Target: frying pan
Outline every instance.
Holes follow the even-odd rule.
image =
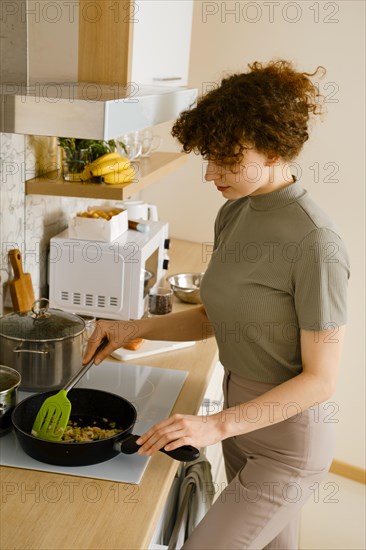
[[[12,420],[17,438],[24,452],[36,460],[50,464],[65,466],[83,466],[100,463],[115,457],[121,452],[127,454],[136,453],[140,446],[135,443],[139,436],[131,434],[136,421],[136,410],[132,403],[123,398],[112,393],[99,390],[80,388],[74,388],[68,394],[72,407],[71,420],[76,420],[80,426],[96,421],[98,426],[103,427],[103,418],[107,418],[109,422],[115,422],[117,427],[123,431],[112,437],[90,442],[56,442],[40,439],[31,435],[31,430],[37,413],[45,399],[55,392],[47,392],[30,396],[19,403],[15,408],[12,414]],[[189,446],[183,446],[172,451],[159,450],[177,460],[187,462],[195,460],[199,457],[199,452],[196,448]]]

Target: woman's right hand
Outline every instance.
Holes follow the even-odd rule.
[[[87,345],[83,358],[83,365],[90,361],[104,337],[108,340],[108,343],[96,357],[94,363],[97,365],[112,353],[116,349],[131,341],[131,340],[140,336],[139,331],[139,321],[124,321],[101,320],[97,321],[95,330],[89,339]]]

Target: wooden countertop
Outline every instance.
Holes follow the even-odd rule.
[[[147,549],[149,545],[179,464],[162,453],[158,453],[150,460],[140,485],[134,485],[6,467],[0,467],[1,506],[0,525],[0,546],[2,550],[36,550],[91,549],[112,550],[123,549],[130,550]],[[217,348],[214,338],[203,342],[198,342],[192,347],[139,359],[137,364],[190,371],[172,412],[191,414],[197,413],[217,359]],[[171,259],[169,272],[204,271],[208,265],[202,257],[202,245],[172,239],[172,247],[169,255]],[[174,311],[192,306],[174,300]]]

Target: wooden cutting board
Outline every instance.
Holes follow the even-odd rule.
[[[30,273],[24,273],[23,269],[21,253],[18,249],[9,250],[9,257],[14,273],[14,278],[9,283],[11,297],[14,310],[22,312],[30,311],[35,300],[34,292]]]

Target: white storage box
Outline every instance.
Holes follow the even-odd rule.
[[[76,212],[71,218],[69,222],[69,237],[73,239],[77,239],[99,241],[110,242],[116,239],[128,230],[128,217],[127,210],[123,210],[119,213],[114,215],[108,220],[101,217],[86,217],[78,216]],[[98,211],[109,212],[113,210],[113,207],[103,206],[91,206],[86,210],[89,212]]]

